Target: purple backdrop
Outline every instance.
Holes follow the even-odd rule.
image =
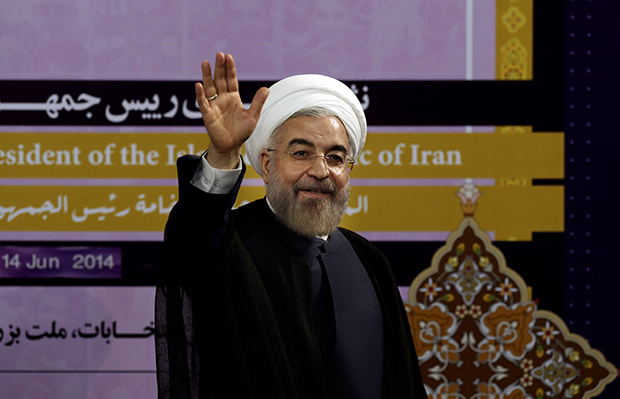
[[[414,80],[425,79],[440,80],[495,79],[495,0],[489,0],[288,0],[183,0],[179,1],[73,0],[61,1],[21,0],[17,2],[4,2],[0,16],[0,79],[159,80],[195,80],[199,75],[199,64],[204,59],[212,60],[216,50],[232,53],[236,58],[242,80],[274,80],[296,73],[322,73],[346,80]],[[467,26],[468,4],[471,18]],[[466,55],[467,42],[472,52]],[[467,75],[467,63],[472,71]]]

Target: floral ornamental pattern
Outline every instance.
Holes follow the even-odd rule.
[[[527,51],[525,47],[518,38],[514,37],[501,46],[500,52],[501,62],[501,74],[502,80],[525,80],[528,72],[526,68],[527,62]]]
[[[525,80],[532,79],[533,27],[533,0],[496,0],[496,7],[496,80]]]
[[[591,348],[584,338],[569,332],[563,321],[553,313],[538,309],[537,304],[529,299],[526,284],[516,272],[507,267],[503,254],[493,245],[485,232],[481,230],[473,216],[481,193],[469,180],[457,194],[461,200],[461,208],[465,216],[444,246],[435,253],[430,267],[417,276],[410,287],[409,301],[405,304],[428,396],[433,399],[513,399],[590,398],[599,394],[619,373],[599,351]]]
[[[520,126],[505,126],[500,128],[499,127],[499,132],[503,134],[524,134],[526,133],[526,129],[524,127]]]
[[[506,187],[510,186],[515,187],[523,187],[528,186],[528,179],[524,177],[518,178],[509,178],[502,177],[500,180],[499,185],[502,187]]]
[[[518,30],[526,25],[526,16],[515,6],[511,6],[506,13],[502,15],[502,21],[504,25],[510,33],[516,33]]]

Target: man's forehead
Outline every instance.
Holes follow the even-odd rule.
[[[334,116],[322,116],[318,117],[308,116],[297,116],[286,121],[282,126],[282,134],[280,141],[287,145],[299,144],[315,146],[329,146],[340,145],[348,149],[349,145],[349,140],[344,126],[340,120]]]

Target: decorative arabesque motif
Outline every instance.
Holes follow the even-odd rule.
[[[583,337],[569,332],[565,324],[557,315],[537,308],[537,304],[529,299],[526,283],[516,272],[506,266],[506,261],[501,251],[493,246],[488,236],[478,225],[473,216],[481,193],[470,180],[457,191],[465,217],[443,246],[435,253],[431,266],[416,277],[410,287],[409,302],[405,304],[428,396],[433,399],[492,399],[590,398],[599,394],[619,373],[598,350],[592,349]]]
[[[527,70],[530,63],[527,47],[532,48],[527,39],[528,35],[522,35],[518,32],[522,30],[532,30],[532,22],[520,9],[518,4],[514,4],[508,7],[503,14],[499,10],[507,6],[504,1],[501,6],[499,1],[498,4],[498,12],[501,13],[498,22],[507,33],[507,37],[504,36],[500,41],[501,44],[498,50],[499,72],[499,80],[522,80],[531,79],[531,72]],[[523,38],[527,41],[522,43]]]
[[[518,38],[513,37],[500,47],[501,67],[501,74],[502,80],[526,80],[528,72],[526,67],[527,65],[527,49]]]
[[[511,6],[502,16],[502,21],[504,25],[509,32],[513,34],[526,25],[527,17],[515,6]]]

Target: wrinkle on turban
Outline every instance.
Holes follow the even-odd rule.
[[[343,124],[347,133],[352,147],[350,156],[356,160],[365,143],[367,131],[366,120],[362,106],[354,93],[343,83],[328,76],[312,74],[289,76],[269,87],[270,92],[261,112],[259,120],[254,131],[245,144],[247,159],[260,176],[262,176],[260,157],[261,149],[266,149],[270,138],[275,129],[283,123],[296,112],[306,108],[319,107],[326,109],[338,117]]]

